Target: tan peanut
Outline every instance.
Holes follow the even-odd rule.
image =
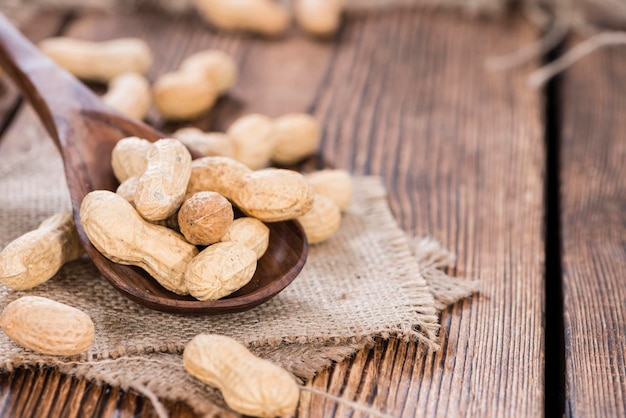
[[[288,372],[267,360],[256,357],[245,346],[233,339],[225,336],[212,334],[201,334],[194,337],[185,347],[183,355],[184,367],[192,375],[201,381],[220,390],[228,406],[240,414],[263,417],[291,416],[295,414],[300,394],[298,386],[295,380]]]
[[[118,75],[129,72],[135,72],[144,75],[152,65],[153,59],[150,48],[143,40],[135,38],[123,38],[100,42],[91,42],[65,37],[57,37],[44,40],[39,45],[40,49],[62,67],[77,77],[82,79],[103,82],[107,83]]]
[[[251,250],[245,247],[240,243],[234,241],[230,242],[219,242],[206,248],[193,258],[187,267],[184,277],[186,287],[192,296],[202,301],[216,300],[226,296],[238,290],[251,280],[256,269],[256,254]]]
[[[21,346],[43,354],[62,356],[76,355],[87,350],[93,342],[94,336],[94,325],[90,317],[78,309],[46,298],[34,296],[26,296],[9,303],[0,316],[0,326],[7,336],[16,343]]]
[[[228,199],[247,215],[257,218],[265,222],[276,222],[298,217],[310,210],[313,203],[313,191],[300,173],[289,170],[271,168],[255,171],[250,171],[243,165],[225,157],[205,157],[192,162],[192,173],[189,183],[188,192],[209,191],[215,191]]]
[[[326,196],[332,199],[342,212],[350,205],[353,193],[353,189],[352,178],[347,171],[338,169],[328,169],[310,173],[305,175],[306,181],[312,186],[315,193]]]
[[[191,120],[198,117],[212,107],[217,99],[218,95],[215,85],[206,79],[202,73],[173,72],[162,75],[153,86],[153,95],[157,108],[162,116],[166,119],[171,120]]]
[[[30,289],[52,278],[64,264],[81,256],[84,252],[84,248],[79,238],[71,212],[62,212],[51,216],[42,222],[36,230],[27,233],[19,237],[7,245],[0,253],[0,283],[16,290],[23,290]]]
[[[339,228],[341,220],[341,212],[338,206],[329,198],[319,194],[315,196],[312,209],[297,219],[304,229],[307,239],[310,244],[320,243],[328,239]]]
[[[197,128],[190,127],[186,128],[182,128],[173,133],[172,136],[177,139],[190,148],[195,150],[205,156],[223,156],[233,158],[235,154],[234,149],[234,145],[230,138],[226,134],[217,132],[204,132]]]
[[[251,169],[256,170],[267,166],[274,151],[276,140],[273,121],[269,117],[258,114],[249,114],[238,119],[228,128],[227,134],[234,143],[235,151],[235,159],[241,162]]]
[[[237,190],[243,188],[245,184],[244,176],[252,171],[241,163],[230,158],[216,156],[218,157],[203,157],[192,161],[192,171],[187,191],[189,193],[194,193],[204,191],[212,191],[216,192],[230,200],[230,196],[233,190]]]
[[[219,240],[224,242],[231,241],[235,241],[239,242],[248,248],[254,251],[258,260],[264,255],[269,245],[270,230],[265,224],[256,218],[246,217],[235,219],[226,232]]]
[[[234,215],[231,203],[226,198],[215,192],[208,191],[196,193],[185,200],[178,212],[178,224],[180,231],[190,243],[197,245],[209,245],[218,242],[233,222]]]
[[[226,92],[235,82],[237,75],[236,65],[232,58],[222,51],[212,50],[206,50],[192,55],[182,62],[178,71],[164,74],[155,82],[153,89],[155,104],[163,117],[170,120],[188,120],[196,118],[213,106],[218,96]]]
[[[268,36],[275,36],[283,33],[287,28],[290,22],[290,17],[288,12],[280,4],[273,0],[194,0],[194,3],[200,14],[206,21],[222,30],[233,31],[247,31],[257,33]]]
[[[135,137],[127,137],[118,141],[112,151],[111,162],[114,174],[120,183],[122,183],[131,177],[136,176],[141,176],[145,171],[147,164],[147,158],[148,153],[154,144],[146,139],[142,139]]]
[[[147,116],[152,102],[150,85],[147,79],[142,75],[138,73],[123,73],[112,79],[109,83],[107,92],[102,98],[105,103],[117,110],[132,118],[143,119]]]
[[[312,35],[319,37],[327,37],[333,35],[337,30],[340,23],[344,0],[296,0],[294,6],[294,13],[297,24],[304,30]]]
[[[110,191],[99,190],[88,193],[81,204],[80,217],[82,226],[91,243],[106,257],[116,263],[139,266],[145,270],[165,288],[179,294],[188,294],[183,277],[187,265],[198,252],[195,246],[187,242],[183,236],[165,227],[154,225],[144,220],[124,198]]]
[[[271,159],[277,163],[287,165],[293,164],[308,156],[315,154],[318,149],[320,141],[320,129],[318,121],[310,115],[302,113],[291,113],[274,119],[274,131],[275,141]]]
[[[236,63],[232,57],[223,51],[212,49],[196,52],[183,60],[180,66],[180,71],[188,73],[199,73],[204,75],[204,77],[212,82],[218,95],[224,94],[235,84],[238,75],[238,71]]]
[[[166,219],[175,213],[183,202],[191,172],[191,156],[187,148],[179,141],[175,139],[162,139],[155,142],[146,157],[147,162],[146,169],[139,179],[137,188],[134,198],[135,206],[139,214],[147,220],[154,221]]]

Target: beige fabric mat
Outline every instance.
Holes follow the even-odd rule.
[[[431,240],[411,242],[399,228],[390,212],[384,187],[378,177],[357,177],[355,181],[354,201],[344,216],[340,230],[327,242],[311,247],[307,263],[299,277],[279,295],[265,304],[247,312],[210,317],[188,317],[152,311],[128,300],[111,287],[86,258],[68,264],[50,281],[30,291],[17,292],[0,285],[0,309],[17,298],[27,294],[44,296],[80,308],[92,317],[96,328],[95,342],[87,354],[72,358],[56,358],[37,354],[19,347],[0,332],[0,365],[8,371],[19,365],[55,365],[65,372],[136,390],[147,395],[188,402],[197,412],[208,413],[218,411],[212,400],[219,402],[219,396],[206,396],[212,391],[185,374],[182,368],[180,354],[186,343],[198,333],[218,333],[228,335],[252,347],[257,353],[278,363],[303,379],[309,378],[333,361],[341,360],[379,337],[419,341],[432,350],[437,349],[438,309],[476,290],[473,282],[459,281],[438,273],[437,268],[452,261],[451,255]],[[44,218],[57,211],[70,209],[60,156],[50,140],[42,139],[42,131],[29,108],[21,117],[34,123],[18,123],[29,128],[7,134],[0,148],[0,247],[37,226]],[[435,297],[430,292],[424,276],[434,281]],[[423,265],[422,272],[412,250]]]

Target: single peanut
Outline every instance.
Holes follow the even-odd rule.
[[[317,152],[320,141],[320,129],[318,121],[310,115],[301,113],[291,113],[274,119],[274,132],[275,140],[271,159],[277,163],[287,165],[293,164]]]
[[[326,196],[332,199],[342,212],[350,205],[353,193],[353,189],[352,178],[348,172],[344,170],[334,169],[328,169],[310,173],[305,175],[306,181],[312,186],[315,193]]]
[[[291,416],[295,414],[300,394],[298,386],[295,380],[287,371],[268,361],[257,357],[253,354],[242,344],[231,338],[219,335],[200,334],[195,337],[186,345],[183,355],[184,367],[192,375],[207,384],[220,390],[226,402],[232,409],[241,414],[262,417]]]
[[[117,179],[121,183],[134,176],[141,176],[145,171],[147,164],[147,158],[148,153],[154,144],[146,139],[142,139],[135,137],[127,137],[118,141],[112,151],[111,162],[114,174]]]
[[[102,98],[105,103],[117,110],[132,118],[140,119],[144,119],[148,113],[150,109],[152,99],[150,85],[147,79],[142,75],[138,73],[123,73],[112,79],[109,83],[107,92]]]
[[[311,244],[321,243],[329,238],[339,228],[341,220],[341,212],[338,206],[328,197],[321,195],[315,195],[313,205],[310,211],[297,218],[304,230],[308,241]]]
[[[244,176],[245,187],[237,191],[233,197],[235,203],[246,214],[266,222],[275,222],[290,219],[303,215],[311,209],[313,202],[313,191],[301,175],[295,171],[269,168],[252,172]]]
[[[222,30],[233,31],[247,31],[257,33],[268,36],[275,36],[283,33],[287,28],[290,22],[290,17],[288,12],[280,4],[273,0],[194,0],[194,3],[200,14],[206,21]]]
[[[239,242],[248,248],[254,251],[258,260],[264,255],[269,245],[270,230],[264,223],[257,219],[249,217],[244,217],[235,219],[226,232],[219,240],[224,242],[231,241],[235,241]]]
[[[8,304],[0,316],[0,326],[7,336],[16,343],[21,346],[43,354],[62,356],[76,355],[87,350],[93,342],[94,336],[94,325],[90,317],[78,309],[46,298],[34,296],[25,296]]]
[[[212,191],[216,192],[230,200],[230,196],[233,190],[237,190],[245,187],[244,176],[252,171],[245,166],[245,165],[230,158],[216,156],[218,157],[203,157],[192,161],[192,170],[187,191],[189,193],[194,193],[204,191]]]
[[[228,128],[227,134],[233,142],[235,147],[235,159],[241,162],[251,169],[256,170],[265,167],[268,163],[274,151],[276,140],[273,121],[269,117],[258,114],[249,114],[238,119]]]
[[[235,84],[238,75],[238,71],[236,63],[232,57],[223,51],[212,49],[196,52],[183,60],[180,66],[180,71],[188,73],[202,73],[204,77],[212,82],[218,95],[224,94]]]
[[[191,172],[191,155],[185,146],[179,141],[175,139],[162,139],[155,142],[146,157],[147,162],[146,169],[139,179],[137,188],[134,198],[135,206],[139,214],[147,220],[153,221],[165,219],[174,214],[183,202]]]
[[[318,121],[310,115],[301,113],[294,113],[284,115],[273,120],[266,116],[258,114],[250,114],[237,119],[229,128],[227,133],[234,144],[235,151],[234,158],[243,163],[251,169],[256,170],[267,166],[270,160],[286,165],[293,164],[308,156],[312,155],[317,151],[320,141],[320,129]]]
[[[209,245],[218,242],[233,222],[234,215],[231,203],[226,198],[215,192],[208,191],[196,193],[184,201],[178,213],[178,225],[181,232],[190,243],[197,245]]]
[[[189,127],[187,128],[182,128],[173,133],[172,136],[180,141],[188,147],[197,151],[205,156],[223,156],[233,158],[235,154],[234,145],[229,136],[223,133],[215,132],[204,132],[197,128]]]
[[[256,269],[256,254],[251,250],[245,247],[240,243],[233,241],[231,242],[219,242],[206,248],[190,261],[184,275],[185,285],[192,296],[202,301],[216,300],[226,296],[238,290],[251,280]]]
[[[333,35],[337,30],[340,23],[344,0],[296,0],[294,6],[294,12],[296,21],[301,28],[312,35],[319,37],[327,37]]]
[[[165,288],[179,294],[188,294],[183,277],[188,264],[198,252],[195,246],[187,242],[183,236],[165,227],[154,225],[144,220],[124,198],[110,191],[100,190],[90,192],[83,200],[80,210],[80,217],[83,228],[90,241],[102,254],[113,262],[141,267],[146,271]]]
[[[143,40],[135,38],[124,38],[101,42],[91,42],[65,37],[57,37],[44,40],[39,45],[41,50],[58,64],[77,77],[82,79],[103,82],[107,83],[115,77],[123,73],[134,72],[144,75],[152,65],[153,59],[150,48]]]
[[[301,174],[290,170],[276,169],[271,168],[255,171],[250,171],[242,164],[224,157],[205,157],[192,162],[192,172],[187,192],[210,191],[215,191],[228,199],[247,215],[257,218],[265,222],[276,222],[298,217],[310,210],[313,203],[313,194],[312,189],[306,182]]]
[[[191,120],[196,118],[213,106],[218,97],[217,88],[200,73],[173,72],[165,74],[158,79],[153,86],[153,94],[156,106],[162,116],[169,120]]]
[[[208,50],[194,54],[182,62],[178,71],[165,74],[156,81],[153,88],[155,104],[163,117],[170,120],[188,120],[196,118],[213,106],[219,95],[225,93],[235,82],[237,75],[237,70],[235,62],[224,51]]]
[[[52,278],[64,264],[81,256],[84,252],[84,248],[79,238],[71,212],[62,212],[51,216],[42,222],[36,230],[28,232],[10,243],[0,252],[0,283],[16,290],[23,290],[30,289]]]

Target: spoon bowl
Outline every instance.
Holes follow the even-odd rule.
[[[152,309],[174,313],[207,315],[241,311],[255,307],[273,297],[293,281],[305,265],[308,245],[305,235],[298,221],[288,221],[268,224],[270,231],[270,242],[267,252],[258,262],[254,277],[247,285],[228,297],[215,301],[200,301],[188,296],[180,296],[163,288],[141,268],[114,263],[103,256],[89,241],[80,223],[79,209],[85,195],[94,190],[116,190],[118,183],[111,168],[111,152],[117,141],[130,135],[154,141],[167,136],[142,122],[131,119],[106,105],[83,84],[44,55],[0,14],[0,65],[13,80],[34,109],[62,154],[66,178],[77,228],[88,255],[105,278],[120,292],[131,299]],[[195,157],[199,155],[190,150]]]

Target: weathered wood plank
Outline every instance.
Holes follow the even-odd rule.
[[[380,174],[389,188],[391,208],[406,232],[434,236],[459,255],[454,272],[483,279],[482,295],[459,304],[443,313],[442,351],[426,355],[421,347],[397,341],[384,341],[323,373],[314,380],[313,386],[346,399],[366,403],[395,416],[488,416],[492,417],[541,416],[543,393],[543,244],[541,227],[544,159],[540,94],[525,87],[526,67],[504,74],[488,74],[481,65],[487,54],[506,52],[535,39],[536,31],[518,21],[497,24],[465,19],[457,15],[403,10],[399,12],[349,16],[336,43],[318,43],[295,35],[277,43],[223,35],[206,30],[197,19],[145,15],[128,17],[87,14],[68,27],[68,35],[92,39],[134,35],[146,38],[157,51],[157,64],[150,77],[175,68],[186,54],[215,45],[232,53],[242,66],[241,81],[232,95],[221,100],[215,110],[195,124],[206,129],[224,129],[236,116],[253,111],[274,115],[294,111],[311,111],[323,122],[324,134],[320,161],[361,174]],[[73,411],[77,394],[105,398],[97,401],[124,417],[144,413],[148,402],[130,393],[86,390],[76,387],[55,392],[59,413]],[[300,409],[300,416],[348,415],[350,410],[316,395],[305,396]],[[149,120],[169,131],[177,126],[164,124],[154,113]],[[174,416],[188,413],[175,407]]]
[[[561,163],[561,211],[566,377],[566,415],[574,417],[603,416],[626,416],[626,281],[626,142],[624,138],[626,106],[626,59],[622,50],[606,48],[586,58],[565,73],[561,84],[562,94],[562,109],[560,157]]]
[[[382,174],[389,189],[391,207],[405,231],[432,235],[458,254],[456,274],[482,278],[482,295],[456,305],[442,315],[444,338],[441,351],[425,357],[421,348],[396,342],[381,343],[374,349],[387,352],[382,360],[371,360],[363,353],[315,379],[315,386],[352,399],[365,399],[393,416],[540,416],[543,411],[543,282],[542,195],[544,158],[540,95],[525,87],[526,67],[506,74],[488,74],[481,65],[486,56],[511,50],[535,37],[534,30],[516,21],[496,24],[466,20],[453,15],[404,12],[354,18],[344,30],[327,84],[319,94],[314,111],[324,122],[323,158],[338,167],[346,167],[357,173]],[[311,416],[319,416],[320,407],[314,397]],[[351,394],[355,386],[368,393]],[[337,409],[339,417],[348,411]]]

